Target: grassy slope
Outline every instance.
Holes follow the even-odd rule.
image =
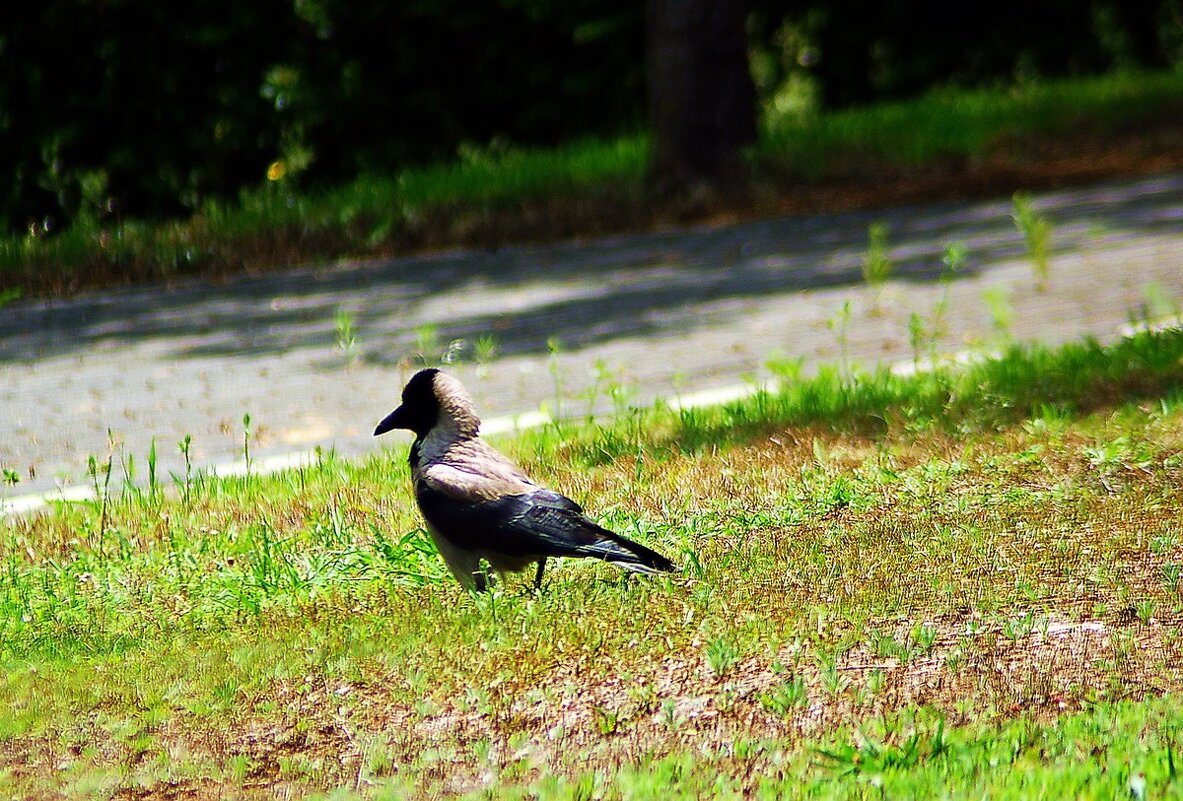
[[[856,168],[882,163],[914,167],[947,157],[981,159],[994,155],[994,148],[1050,137],[1064,140],[1083,128],[1096,135],[1144,120],[1153,120],[1179,103],[1183,76],[1171,73],[1137,75],[1120,73],[1098,78],[1061,80],[1004,89],[968,91],[940,90],[910,101],[886,103],[828,114],[771,120],[761,146],[762,155],[774,162],[787,163],[801,173],[823,175],[841,170],[854,159]],[[1034,158],[1035,154],[1015,152],[1012,156]]]
[[[724,199],[658,209],[641,192],[648,145],[642,136],[606,142],[582,141],[557,150],[466,151],[455,163],[406,170],[396,176],[368,176],[334,190],[306,193],[283,181],[244,193],[236,202],[211,202],[190,220],[157,224],[89,218],[54,237],[31,236],[23,232],[0,238],[0,292],[18,290],[28,294],[68,292],[81,286],[275,268],[291,263],[462,244],[487,245],[620,231],[737,210]],[[1055,81],[1008,89],[937,93],[917,100],[826,114],[800,114],[768,119],[762,141],[751,157],[756,193],[739,212],[752,214],[862,205],[953,194],[1004,193],[1077,179],[1128,174],[1183,165],[1183,131],[1174,123],[1183,104],[1183,72]]]
[[[356,465],[327,458],[316,468],[265,478],[190,481],[3,525],[0,534],[0,709],[0,792],[21,797],[268,797],[274,792],[334,791],[334,797],[404,797],[408,792],[539,798],[802,797],[1114,797],[1142,772],[1151,797],[1183,797],[1183,782],[1172,774],[1182,716],[1180,479],[1183,467],[1183,333],[1140,336],[1107,349],[1089,343],[1052,351],[1028,348],[957,375],[863,376],[853,385],[833,373],[718,410],[638,412],[613,424],[533,432],[505,444],[539,477],[582,499],[610,525],[674,555],[684,570],[675,578],[625,582],[611,567],[564,563],[535,597],[521,580],[474,599],[456,589],[416,525],[401,449]]]

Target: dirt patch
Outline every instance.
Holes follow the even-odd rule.
[[[553,686],[568,688],[551,701],[492,695],[482,711],[448,711],[418,719],[404,717],[404,750],[397,761],[419,762],[419,779],[441,792],[471,792],[506,774],[525,780],[556,771],[610,770],[689,747],[708,754],[725,751],[737,742],[777,738],[789,742],[820,736],[860,719],[918,705],[939,710],[952,725],[986,717],[1005,718],[1023,714],[1050,718],[1096,701],[1138,697],[1183,689],[1183,649],[1170,633],[1181,621],[1174,618],[1127,626],[1119,620],[1072,620],[1031,615],[1031,629],[987,627],[972,619],[930,621],[931,641],[919,655],[885,657],[865,645],[831,657],[790,645],[773,656],[747,657],[716,676],[703,657],[670,657],[644,676],[614,677],[589,685],[560,671],[551,677]],[[915,623],[883,623],[882,635],[907,644]],[[434,753],[434,763],[422,770],[424,753]]]

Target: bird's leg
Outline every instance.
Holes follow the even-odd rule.
[[[485,570],[478,570],[473,572],[472,575],[475,591],[483,593],[488,589],[488,577]]]
[[[536,573],[534,583],[534,587],[535,591],[540,590],[546,563],[546,557],[543,557],[538,560]]]

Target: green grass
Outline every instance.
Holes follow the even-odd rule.
[[[660,219],[663,212],[644,198],[643,178],[649,147],[647,137],[635,135],[606,141],[583,140],[553,150],[505,148],[466,149],[451,163],[407,169],[392,176],[370,175],[331,190],[303,191],[286,179],[247,191],[234,201],[211,201],[190,219],[170,222],[102,221],[92,215],[51,237],[15,232],[0,238],[0,291],[18,289],[28,295],[69,291],[81,285],[167,279],[182,275],[263,269],[348,255],[384,254],[422,247],[527,240],[632,228]],[[776,196],[809,185],[857,178],[872,187],[882,183],[882,174],[945,164],[1038,161],[1040,143],[1066,139],[1080,146],[1121,131],[1160,129],[1167,114],[1183,106],[1183,72],[1047,81],[1000,90],[945,90],[914,100],[829,113],[800,110],[765,118],[763,136],[750,158],[758,196],[775,205]]]
[[[582,501],[603,523],[668,553],[682,568],[675,577],[629,581],[609,566],[563,562],[536,596],[525,577],[473,598],[456,587],[418,525],[402,447],[354,464],[326,454],[316,466],[267,477],[175,477],[166,492],[137,491],[0,524],[0,777],[0,793],[17,797],[270,797],[277,792],[351,798],[457,795],[484,798],[896,797],[1113,798],[1144,776],[1146,798],[1183,797],[1179,777],[1183,596],[1183,332],[1144,334],[1113,344],[1013,348],[998,362],[911,377],[831,371],[722,408],[676,412],[659,405],[602,424],[561,424],[500,441],[531,473]]]
[[[881,104],[828,114],[799,114],[768,120],[760,151],[772,162],[787,165],[802,175],[820,177],[845,167],[863,168],[866,163],[915,166],[947,157],[969,158],[990,156],[992,147],[1048,136],[1066,136],[1083,129],[1098,132],[1130,125],[1141,119],[1157,119],[1165,109],[1178,106],[1183,85],[1183,73],[1169,72],[1154,74],[1117,73],[1097,78],[1045,81],[1016,87],[967,91],[954,89],[939,90],[914,100]]]

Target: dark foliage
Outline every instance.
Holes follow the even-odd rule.
[[[1183,4],[1177,0],[1041,0],[971,0],[962,4],[927,0],[869,3],[847,0],[750,0],[753,11],[751,37],[754,45],[776,53],[782,75],[793,70],[805,70],[819,81],[824,104],[831,107],[909,96],[939,85],[969,86],[1034,78],[1099,73],[1112,68],[1156,68],[1183,60]]]
[[[360,3],[347,0],[262,0],[246,3],[49,0],[13,5],[0,19],[0,218],[10,228],[81,215],[167,215],[198,208],[205,197],[259,184],[275,160],[308,181],[345,179],[360,172],[393,170],[404,164],[452,157],[461,142],[553,143],[576,134],[612,133],[639,126],[643,109],[642,10],[623,0],[501,0],[488,3],[445,0]]]
[[[393,3],[340,0],[259,0],[249,3],[153,3],[140,0],[48,0],[9,4],[0,20],[0,223],[7,228],[61,226],[74,219],[185,214],[211,196],[228,196],[262,182],[270,164],[281,162],[289,181],[341,181],[363,172],[393,171],[409,163],[454,157],[462,143],[546,144],[577,136],[634,130],[645,122],[644,4],[622,0],[402,0]],[[907,95],[944,83],[966,84],[1179,62],[1183,44],[1181,0],[1002,2],[959,4],[922,2],[855,3],[849,0],[751,0],[750,44],[768,66],[758,88],[767,93],[794,70],[814,76],[829,106]]]

